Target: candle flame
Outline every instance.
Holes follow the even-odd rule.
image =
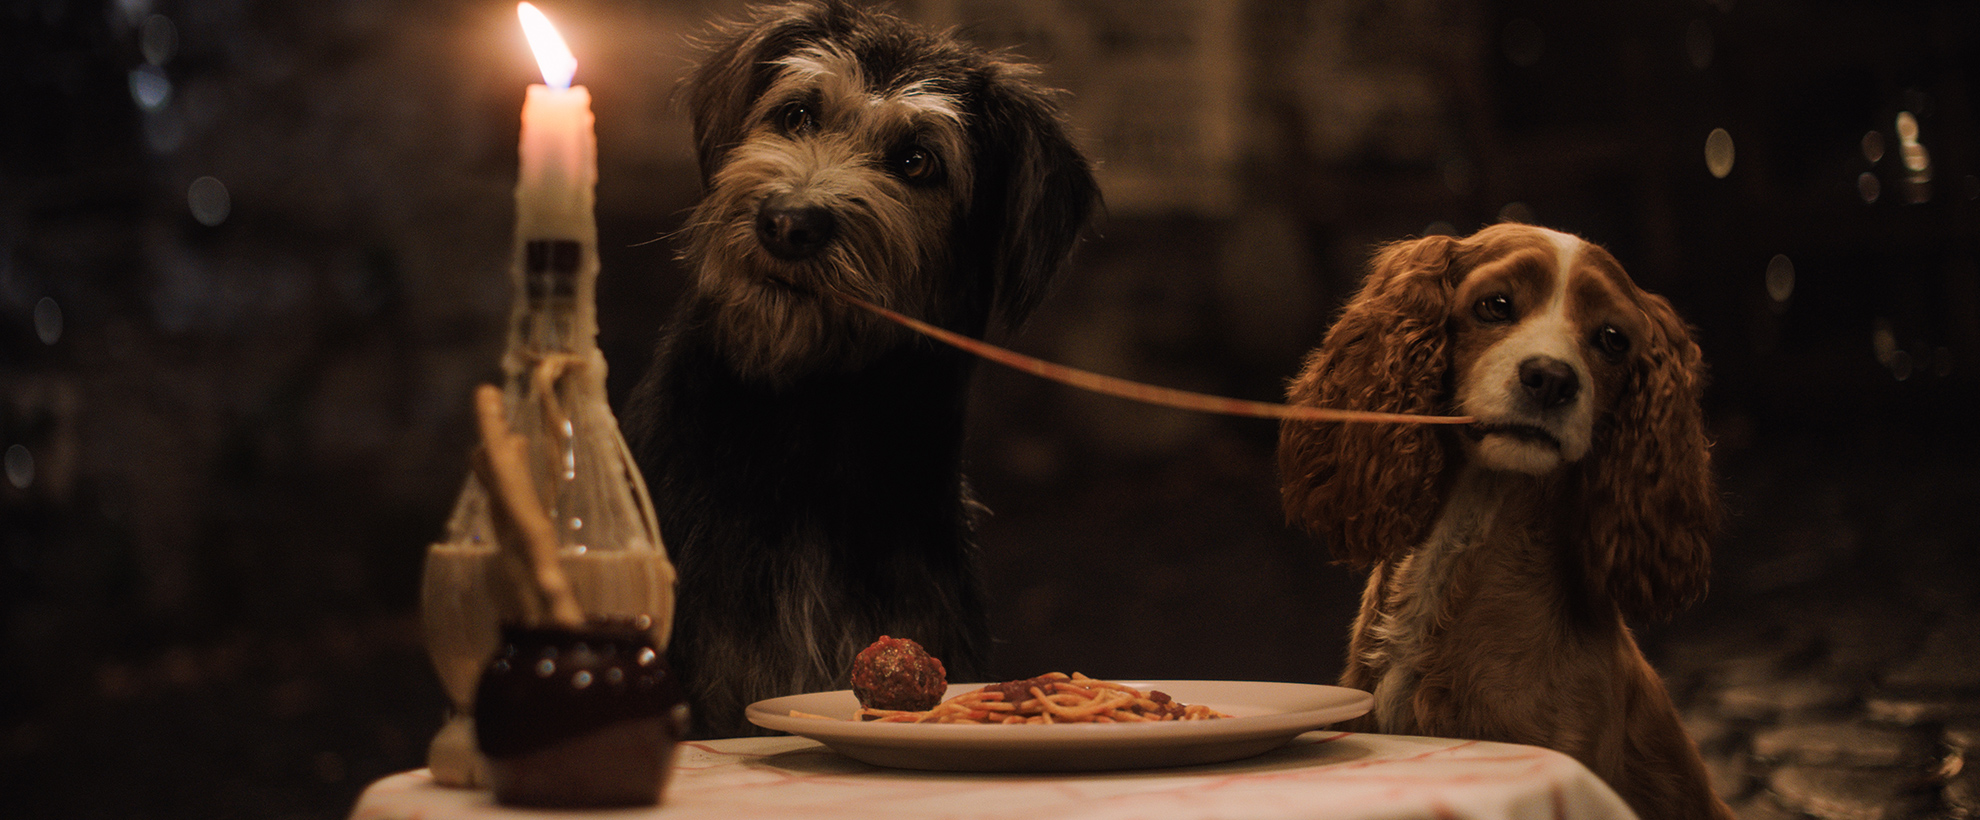
[[[569,88],[576,69],[576,60],[562,38],[545,15],[529,2],[520,2],[518,13],[528,41],[541,70],[546,85],[562,90]]]

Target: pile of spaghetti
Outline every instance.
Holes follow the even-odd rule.
[[[1022,724],[1137,722],[1214,719],[1230,717],[1206,706],[1179,704],[1161,691],[1142,692],[1132,687],[1089,678],[1082,674],[1051,673],[1034,678],[990,685],[956,696],[922,712],[861,708],[855,718],[864,721],[928,723]]]

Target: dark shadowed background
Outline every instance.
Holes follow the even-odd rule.
[[[924,0],[901,9],[1043,62],[1100,172],[1110,211],[1056,293],[1011,345],[1051,359],[1145,382],[1272,400],[1354,286],[1373,243],[1521,218],[1598,240],[1694,323],[1714,374],[1708,406],[1731,511],[1708,602],[1641,635],[1672,686],[1724,792],[1747,817],[1955,817],[1980,811],[1980,776],[1964,764],[1980,723],[1980,480],[1971,400],[1980,389],[1980,6],[1962,2],[1337,0]],[[508,0],[0,0],[0,731],[0,813],[11,817],[338,818],[371,779],[419,765],[444,706],[416,632],[418,568],[465,476],[468,388],[493,374],[504,325],[518,111],[534,69]],[[1279,520],[1271,425],[1134,406],[986,367],[971,412],[970,475],[995,515],[984,530],[1001,676],[1064,670],[1103,676],[1332,681],[1359,580]],[[546,0],[594,94],[600,146],[601,321],[615,399],[635,380],[682,278],[669,235],[698,194],[685,120],[667,94],[690,60],[683,35],[741,7],[727,0]]]

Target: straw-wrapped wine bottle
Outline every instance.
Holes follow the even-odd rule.
[[[557,561],[584,615],[597,618],[649,618],[653,645],[664,650],[672,629],[675,572],[667,557],[647,490],[607,401],[605,360],[596,343],[595,281],[599,270],[592,206],[596,143],[584,129],[581,198],[546,216],[530,200],[530,120],[525,109],[523,178],[518,186],[517,232],[511,278],[515,293],[502,369],[502,408],[510,432],[526,440],[526,470],[555,537]],[[434,741],[428,760],[437,781],[458,786],[485,785],[485,768],[475,751],[471,719],[476,682],[495,649],[502,623],[542,623],[549,615],[529,588],[529,569],[501,542],[516,535],[505,526],[485,480],[470,475],[447,525],[444,540],[430,546],[424,570],[421,609],[428,649],[453,708],[453,716]]]

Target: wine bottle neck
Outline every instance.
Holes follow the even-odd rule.
[[[514,318],[513,343],[521,348],[516,352],[532,355],[581,352],[595,346],[595,317],[586,280],[596,272],[596,262],[582,242],[566,239],[533,239],[523,242],[519,253],[521,272],[521,302]]]

